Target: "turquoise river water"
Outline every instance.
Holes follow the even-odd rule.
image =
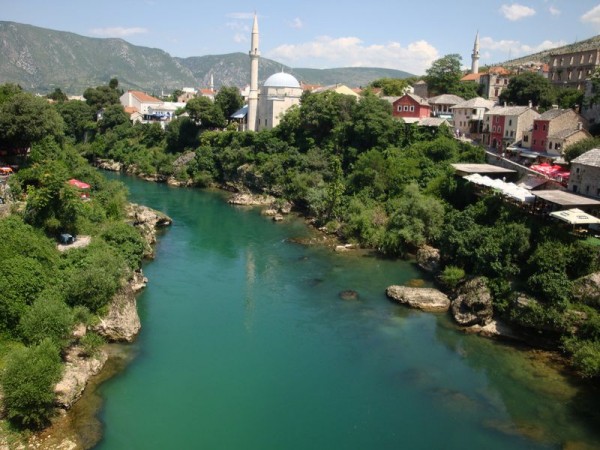
[[[589,387],[581,386],[545,361],[540,353],[461,333],[446,316],[412,311],[386,300],[385,287],[423,277],[413,264],[354,253],[340,254],[319,246],[302,246],[289,239],[311,235],[303,220],[290,218],[279,224],[261,216],[258,209],[228,206],[220,193],[170,187],[123,177],[131,192],[131,200],[161,210],[173,218],[173,226],[160,235],[155,259],[143,268],[150,281],[145,291],[137,298],[143,329],[131,349],[134,355],[130,365],[97,389],[104,402],[99,413],[103,436],[96,449],[304,449],[521,449],[600,448],[600,430],[597,413],[598,395]],[[349,288],[358,292],[358,300],[342,300],[338,293]]]

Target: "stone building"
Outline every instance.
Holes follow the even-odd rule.
[[[584,119],[572,109],[560,109],[556,107],[541,114],[538,118],[534,120],[532,127],[524,133],[522,144],[522,148],[527,148],[546,156],[561,156],[569,146],[583,139],[589,138],[590,134],[583,128]]]
[[[494,106],[494,102],[480,97],[477,97],[454,105],[451,109],[453,112],[454,126],[462,135],[470,137],[472,139],[479,140],[482,134],[485,113],[489,111]]]
[[[574,52],[550,54],[550,69],[549,78],[552,83],[560,86],[580,89],[584,89],[586,81],[600,65],[600,48],[589,48],[579,50]]]
[[[483,131],[483,144],[492,148],[503,150],[510,146],[515,144],[523,139],[524,133],[532,127],[534,120],[538,118],[539,114],[530,106],[498,106],[485,113]]]
[[[569,191],[596,198],[600,198],[600,149],[596,148],[585,153],[571,161],[571,171],[568,186]]]
[[[256,130],[271,129],[278,125],[284,113],[291,107],[299,104],[303,91],[302,87],[296,78],[288,73],[281,72],[270,76],[265,82],[261,88],[258,98],[258,105]]]

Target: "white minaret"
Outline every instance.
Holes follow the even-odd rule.
[[[214,79],[213,74],[211,74],[210,83],[210,89],[214,94]]]
[[[479,35],[478,30],[477,32],[474,44],[472,56],[472,62],[471,73],[473,74],[477,74],[479,70]]]
[[[259,49],[259,37],[257,17],[255,13],[251,37],[251,48],[249,54],[251,61],[250,83],[250,87],[248,101],[248,105],[247,126],[249,131],[257,131],[257,126],[256,121],[257,117],[258,97],[258,66],[260,54]]]

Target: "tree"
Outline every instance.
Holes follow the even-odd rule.
[[[64,124],[62,118],[53,106],[48,103],[44,98],[37,97],[27,93],[17,93],[0,105],[0,141],[12,148],[26,148],[48,136],[54,137],[57,141],[63,137]]]
[[[51,93],[47,95],[47,98],[53,100],[57,102],[66,102],[69,98],[64,94],[60,88],[55,88],[55,90]]]
[[[550,108],[557,98],[551,84],[550,80],[539,74],[531,72],[524,72],[510,78],[508,87],[501,92],[500,97],[500,102],[506,102],[510,104],[525,106],[530,102],[534,105],[546,109]]]
[[[9,355],[4,372],[1,379],[4,396],[4,403],[7,413],[7,417],[15,424],[29,428],[39,428],[47,424],[53,412],[55,395],[53,388],[60,378],[62,371],[62,367],[58,349],[48,338],[38,345],[30,348],[18,348]]]
[[[48,289],[28,308],[22,316],[18,328],[20,336],[26,344],[40,344],[45,338],[49,338],[58,348],[62,348],[68,341],[70,335],[74,320],[73,314],[70,308],[65,304],[61,294],[50,289]]]
[[[112,78],[109,82],[108,86],[110,89],[117,90],[119,85],[119,82],[117,78]]]
[[[112,129],[117,127],[121,125],[130,125],[130,121],[129,116],[125,112],[123,107],[120,103],[111,105],[105,107],[102,117],[98,122],[98,127],[102,132],[106,132],[108,129]]]
[[[570,146],[565,150],[564,155],[565,159],[569,162],[586,152],[592,149],[600,147],[600,137],[593,137],[591,138],[584,139]]]
[[[229,120],[230,116],[242,107],[244,103],[243,99],[238,88],[233,86],[231,87],[222,87],[218,92],[215,97],[215,103],[221,110],[225,118]]]
[[[206,97],[197,97],[189,100],[186,104],[185,109],[189,115],[190,119],[200,127],[205,129],[220,128],[224,127],[226,124],[225,118],[221,109],[216,104]]]
[[[409,85],[406,79],[390,78],[381,78],[370,83],[369,87],[377,88],[381,88],[384,96],[402,96],[405,92]]]
[[[87,132],[94,129],[95,125],[95,111],[87,104],[81,101],[73,100],[56,105],[57,110],[65,123],[65,134],[75,139],[76,142],[81,142],[85,140]]]
[[[0,85],[0,105],[6,101],[16,94],[23,92],[23,91],[20,85],[12,83],[5,83]]]
[[[458,88],[462,76],[461,64],[462,58],[459,54],[449,54],[433,62],[431,67],[425,71],[427,74],[425,78],[431,95],[438,95],[448,93]]]
[[[111,105],[115,105],[120,103],[120,93],[115,89],[113,89],[108,86],[99,86],[95,88],[89,88],[85,90],[83,95],[88,105],[92,107],[94,111],[99,111],[104,108]]]

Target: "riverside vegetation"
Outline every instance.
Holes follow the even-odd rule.
[[[136,272],[149,249],[141,233],[126,221],[127,191],[121,183],[107,180],[82,157],[64,132],[64,121],[58,108],[11,85],[2,85],[0,89],[0,108],[4,113],[1,126],[2,147],[8,145],[12,147],[31,146],[30,156],[20,162],[20,170],[0,185],[0,196],[3,200],[0,213],[0,356],[0,377],[1,389],[0,434],[5,439],[10,430],[38,429],[47,425],[56,411],[55,385],[61,379],[68,350],[76,344],[82,356],[95,357],[105,338],[92,330],[100,318],[106,314],[110,300]],[[60,233],[92,236],[90,245],[61,252],[57,248],[57,238]],[[92,200],[83,202],[80,192],[66,181],[72,178],[84,179],[91,186]],[[84,324],[88,332],[73,332]]]
[[[5,403],[12,424],[37,426],[46,423],[53,403],[50,387],[60,372],[60,348],[66,344],[74,320],[89,320],[100,313],[119,284],[123,266],[133,270],[139,266],[143,247],[136,233],[120,222],[126,195],[120,186],[105,181],[81,160],[109,159],[121,163],[128,172],[156,180],[198,187],[218,186],[233,190],[270,194],[312,218],[315,225],[345,241],[370,247],[389,257],[407,257],[427,243],[441,249],[440,281],[450,291],[472,276],[484,276],[493,296],[494,314],[544,338],[545,343],[568,354],[576,370],[586,378],[600,375],[600,303],[596,288],[577,295],[583,278],[599,270],[598,248],[541,219],[533,217],[493,196],[478,199],[464,182],[453,175],[452,162],[484,162],[484,149],[453,139],[448,129],[421,129],[392,119],[389,103],[367,93],[359,100],[332,92],[304,95],[300,106],[290,109],[276,129],[254,133],[240,132],[225,119],[242,104],[236,88],[222,88],[213,103],[202,98],[189,101],[184,112],[164,129],[157,123],[132,125],[119,102],[118,80],[111,80],[111,84],[85,90],[86,102],[66,101],[58,89],[50,96],[58,101],[52,105],[11,85],[0,86],[0,134],[5,144],[15,148],[31,145],[32,151],[24,167],[10,182],[13,196],[27,193],[24,211],[0,222],[5,248],[1,280],[3,291],[3,350],[2,356]],[[50,238],[63,231],[84,232],[101,237],[89,248],[58,255]],[[95,201],[84,204],[64,181],[75,176],[92,185]],[[44,367],[34,387],[12,381],[29,363]],[[49,318],[49,309],[56,318],[48,321],[50,340],[41,338],[33,321]],[[97,110],[103,109],[102,119],[94,121]],[[84,277],[90,282],[75,283]]]

